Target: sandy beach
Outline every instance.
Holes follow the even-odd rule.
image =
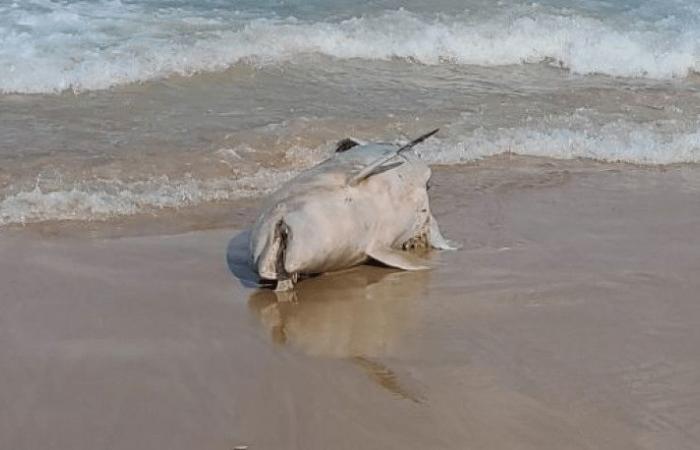
[[[700,238],[700,167],[689,165],[654,167],[501,156],[465,165],[435,167],[432,207],[446,235],[464,245],[460,251],[429,254],[432,271],[408,274],[377,266],[363,266],[301,282],[294,298],[278,299],[273,292],[251,287],[245,266],[245,229],[253,219],[259,200],[162,214],[169,225],[144,217],[103,224],[54,224],[0,229],[0,449],[120,450],[265,449],[696,449],[700,447]]]
[[[699,450],[700,444],[700,3],[696,0],[536,0],[127,0],[29,0],[0,2],[0,450],[569,450]],[[259,287],[247,264],[248,232],[267,196],[298,175],[333,156],[343,139],[401,146],[438,127],[440,131],[404,154],[433,167],[430,208],[446,237],[463,245],[459,251],[424,254],[431,271],[405,273],[373,263],[307,279],[285,296]],[[338,231],[348,224],[324,210]]]

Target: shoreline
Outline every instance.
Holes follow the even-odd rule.
[[[466,165],[435,168],[430,205],[446,236],[463,244],[461,251],[430,253],[431,270],[412,274],[368,265],[303,281],[297,287],[297,303],[278,303],[273,292],[247,287],[241,231],[256,216],[256,200],[235,210],[212,204],[198,212],[180,211],[153,221],[136,218],[93,228],[77,223],[0,231],[0,359],[4,372],[0,385],[0,446],[19,450],[50,447],[75,449],[229,449],[241,444],[253,449],[348,449],[368,446],[395,449],[449,448],[536,449],[693,449],[700,443],[700,362],[697,358],[700,274],[700,166],[654,168],[512,156]]]
[[[25,223],[12,223],[0,226],[0,234],[14,235],[29,234],[48,237],[59,237],[63,236],[101,238],[106,237],[123,237],[151,235],[167,235],[185,233],[192,231],[232,228],[242,229],[252,224],[265,195],[224,200],[208,201],[193,205],[174,208],[170,207],[158,208],[130,215],[119,215],[102,219],[51,220]],[[639,171],[653,174],[687,172],[691,174],[700,172],[700,163],[679,163],[660,165],[648,165],[623,162],[612,162],[581,158],[564,159],[504,153],[472,161],[467,161],[457,164],[430,164],[434,180],[439,180],[447,174],[455,172],[467,172],[478,178],[497,169],[507,174],[523,171],[545,169],[575,171],[583,173],[618,171]],[[467,191],[473,188],[482,189],[467,179],[465,185],[461,187]]]

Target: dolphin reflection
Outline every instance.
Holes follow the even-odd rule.
[[[417,403],[423,403],[423,397],[415,387],[406,383],[408,376],[401,376],[381,362],[378,358],[395,356],[402,336],[416,326],[418,303],[423,296],[430,272],[398,272],[393,269],[364,265],[346,271],[323,275],[306,281],[298,285],[293,293],[260,289],[250,296],[249,305],[271,337],[274,342],[288,346],[312,356],[347,359],[364,371],[374,383],[401,398]]]
[[[377,357],[391,355],[398,345],[400,338],[415,325],[415,305],[424,293],[430,272],[398,272],[392,269],[372,266],[360,266],[347,271],[319,276],[299,285],[293,294],[277,293],[270,290],[258,290],[250,296],[249,305],[275,342],[286,345],[310,355],[341,358],[354,357]],[[278,295],[294,295],[293,301],[280,301]]]

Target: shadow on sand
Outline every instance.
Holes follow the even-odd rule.
[[[245,287],[250,288],[263,287],[258,276],[250,266],[248,258],[249,248],[250,230],[244,230],[232,238],[229,242],[227,247],[226,258],[227,264],[230,271],[239,281]]]

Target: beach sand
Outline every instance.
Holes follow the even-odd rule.
[[[127,223],[47,225],[0,230],[0,448],[11,450],[60,450],[248,449],[700,449],[700,168],[692,166],[649,167],[504,156],[466,165],[435,168],[432,206],[446,236],[463,244],[461,251],[430,254],[433,271],[406,273],[370,265],[301,282],[294,298],[278,299],[273,292],[249,286],[245,265],[245,228],[255,217],[256,202],[161,214],[168,219],[132,219]]]

